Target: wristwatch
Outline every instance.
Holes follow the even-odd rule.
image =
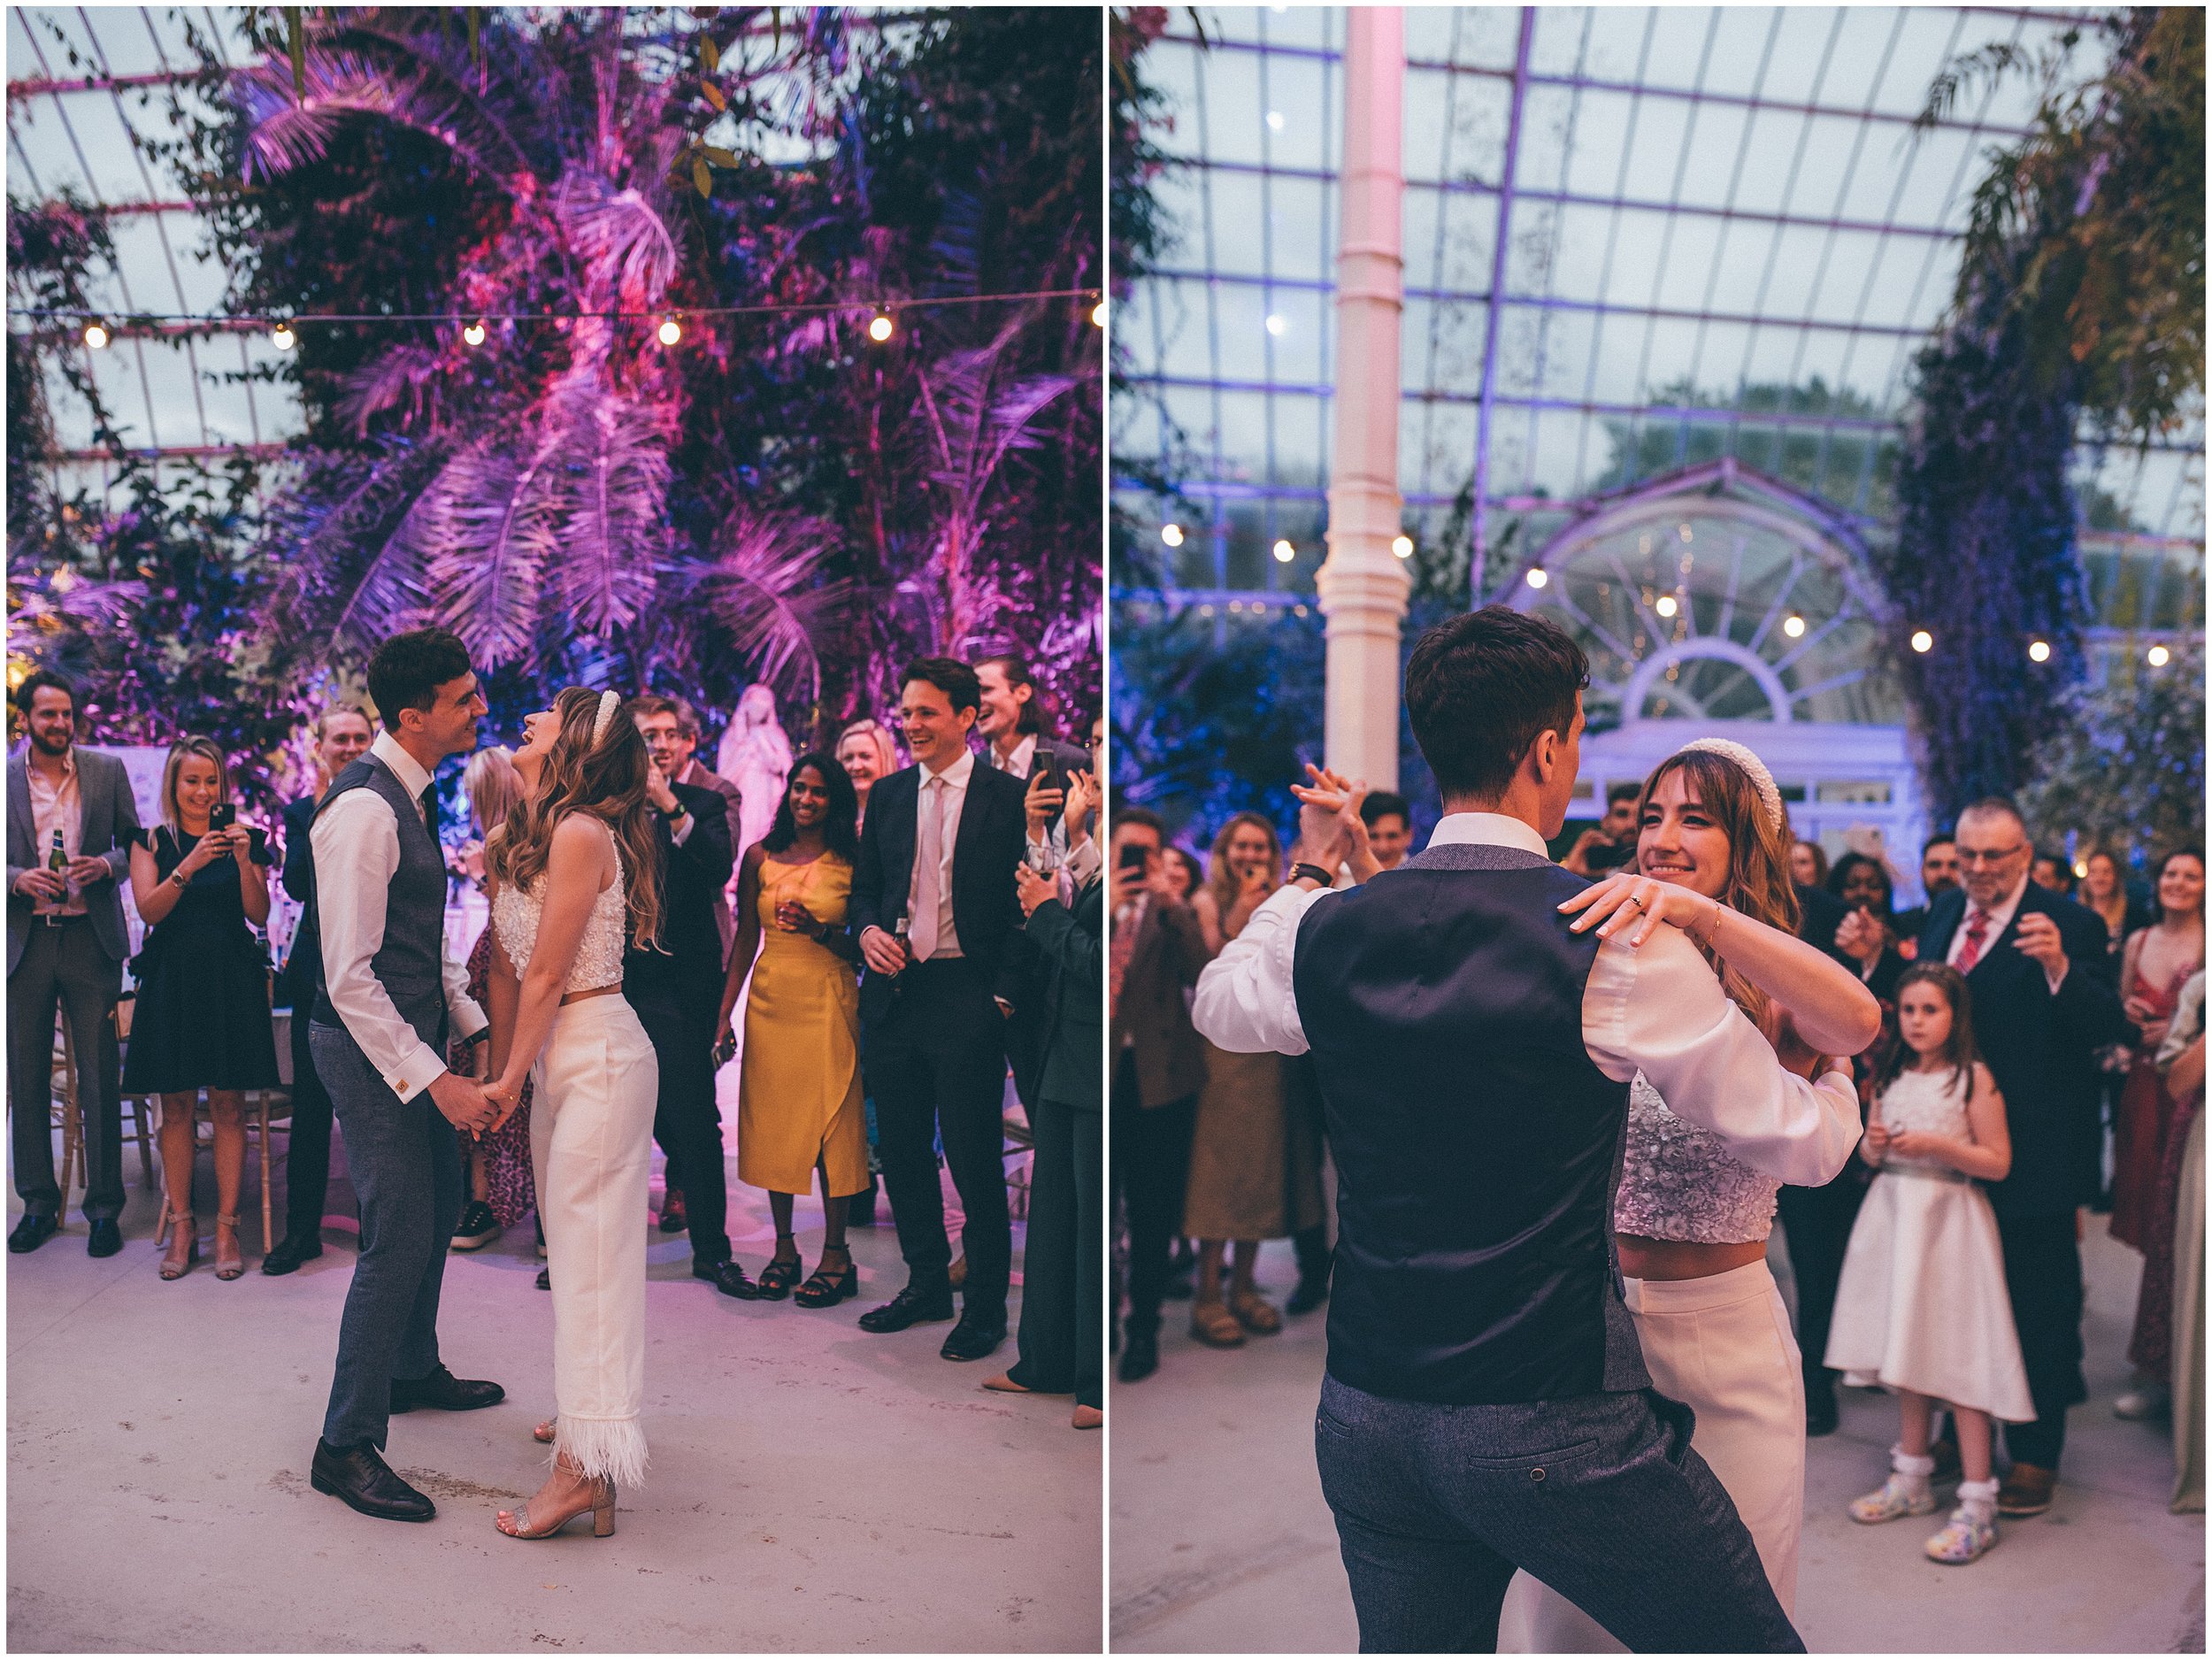
[[[1302,880],[1312,880],[1325,888],[1333,887],[1335,877],[1321,867],[1312,864],[1302,862],[1293,865],[1289,879],[1293,883]]]

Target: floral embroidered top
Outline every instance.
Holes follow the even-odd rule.
[[[626,913],[626,888],[618,846],[616,879],[596,896],[564,990],[570,993],[594,990],[620,984],[623,979]],[[508,959],[518,975],[526,969],[543,910],[543,897],[511,884],[500,888],[491,908],[491,919]]]
[[[1737,1163],[1719,1136],[1676,1116],[1640,1072],[1631,1084],[1624,1165],[1615,1204],[1616,1232],[1650,1239],[1701,1243],[1741,1243],[1763,1241],[1770,1232],[1780,1182]]]

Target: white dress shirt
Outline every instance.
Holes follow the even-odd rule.
[[[72,862],[81,856],[82,803],[74,743],[63,756],[59,784],[51,781],[35,761],[27,741],[24,748],[27,792],[35,826],[35,868],[45,868],[51,853],[55,831],[60,831],[65,857]],[[41,897],[34,900],[33,915],[86,916],[89,911],[82,888],[73,880],[66,883],[65,897],[59,902]]]
[[[334,1007],[363,1054],[402,1101],[410,1100],[448,1070],[443,1058],[402,1018],[371,965],[383,942],[388,887],[401,860],[397,823],[386,800],[371,788],[354,788],[342,795],[317,816],[311,834],[316,872],[316,899],[326,987]],[[440,949],[446,1003],[455,1039],[468,1038],[488,1026],[488,1018],[468,993],[466,965],[448,950],[442,932]],[[387,764],[410,797],[418,801],[432,778],[388,732],[379,732],[368,753]]]
[[[1677,1115],[1723,1137],[1740,1163],[1790,1185],[1821,1186],[1842,1170],[1861,1135],[1856,1091],[1848,1072],[1834,1070],[1813,1084],[1783,1068],[1764,1036],[1724,993],[1710,966],[1679,929],[1663,924],[1640,948],[1618,938],[1600,941],[1584,994],[1581,1034],[1591,1062],[1610,1080],[1628,1083],[1640,1072]],[[1291,885],[1268,897],[1199,979],[1193,1011],[1195,1028],[1220,1049],[1235,1052],[1306,1053],[1293,982],[1294,951],[1300,922],[1308,907],[1333,898],[1338,890]],[[1429,846],[1464,843],[1511,847],[1544,857],[1547,845],[1532,826],[1507,815],[1469,812],[1448,815],[1439,822]]]
[[[1025,782],[1029,776],[1037,744],[1036,734],[1025,734],[1010,753],[1002,758],[995,744],[988,747],[990,763],[995,770],[1005,772]]]
[[[955,849],[968,784],[977,760],[973,751],[964,749],[958,759],[938,773],[923,765],[918,785],[917,865],[910,879],[908,911],[910,937],[920,890],[921,815],[932,811],[933,795],[940,815],[939,858],[937,883],[938,922],[935,945],[929,954],[930,961],[963,956],[955,927],[952,888]],[[933,792],[933,780],[941,780]]]
[[[2024,873],[2012,890],[1987,911],[1989,920],[1977,962],[1986,958],[1996,947],[2016,914],[2031,878]],[[1968,929],[1978,907],[1970,895],[1958,927],[1954,931],[1945,958],[1947,964],[1955,967],[1965,947]],[[2066,974],[2052,974],[2047,968],[2045,977],[2051,995],[2057,995]]]

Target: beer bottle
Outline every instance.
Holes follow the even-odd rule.
[[[51,872],[58,873],[65,872],[68,864],[65,848],[64,832],[58,826],[52,833],[51,846],[46,867]]]

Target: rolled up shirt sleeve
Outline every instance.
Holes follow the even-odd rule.
[[[410,1100],[448,1070],[441,1056],[402,1018],[373,970],[372,960],[384,941],[388,885],[401,857],[396,827],[389,805],[371,790],[353,788],[317,816],[311,835],[316,869],[318,922],[327,993],[342,1024],[371,1064],[402,1102]],[[443,978],[449,1009],[458,1017],[464,1008],[475,1019],[471,1033],[488,1023],[465,990],[465,972],[461,976],[457,1003],[451,957],[446,955]]]
[[[1855,1089],[1848,1073],[1832,1070],[1813,1083],[1785,1069],[1766,1038],[1724,993],[1717,976],[1690,941],[1673,926],[1662,925],[1640,948],[1610,939],[1601,943],[1586,988],[1583,1036],[1592,1059],[1608,1077],[1625,1082],[1640,1071],[1677,1115],[1719,1134],[1742,1164],[1793,1186],[1820,1186],[1841,1172],[1860,1139],[1862,1127]]]
[[[1199,975],[1191,1014],[1197,1031],[1218,1048],[1231,1052],[1302,1055],[1310,1049],[1298,1015],[1294,980],[1294,952],[1298,927],[1308,907],[1332,894],[1330,889],[1306,890],[1294,885],[1281,888],[1257,907],[1240,934]]]

